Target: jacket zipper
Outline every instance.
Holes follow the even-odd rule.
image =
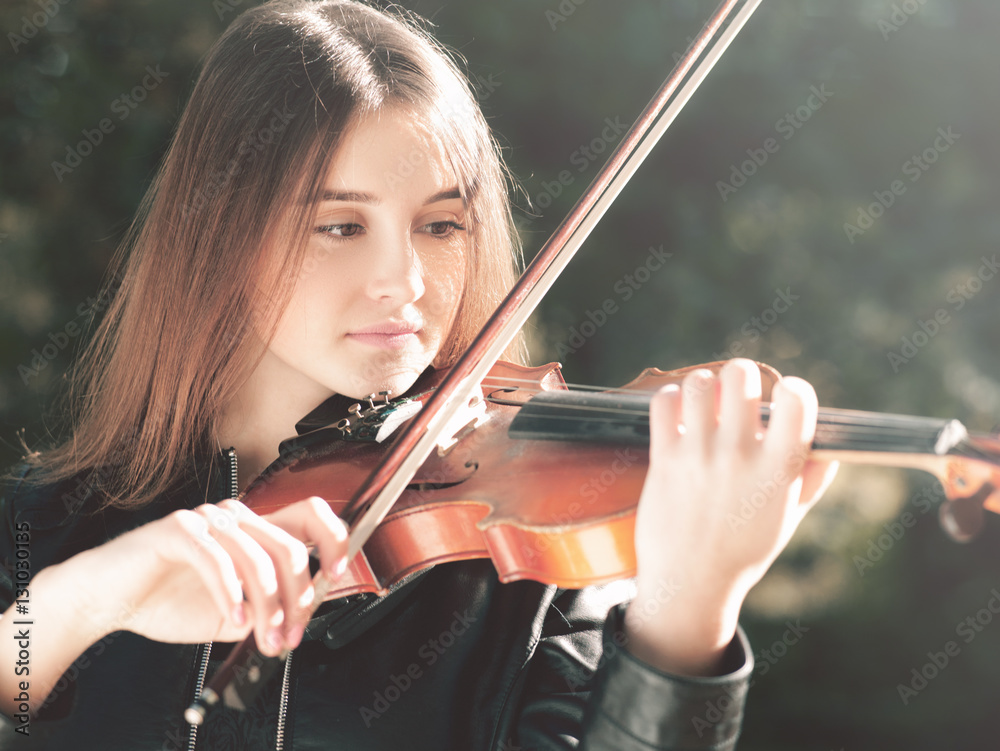
[[[193,698],[195,701],[202,691],[207,673],[213,643],[209,641],[198,647],[201,651],[198,670],[196,678]],[[229,498],[237,498],[239,494],[238,479],[238,463],[235,448],[231,448],[226,452],[229,463]],[[188,751],[196,751],[198,725],[190,725]]]
[[[277,724],[275,751],[283,751],[284,745],[284,735],[288,706],[293,649],[286,656],[283,674],[282,686]]]
[[[212,642],[208,642],[199,646],[201,654],[192,703],[200,694],[202,690],[207,672],[211,650]],[[189,736],[188,751],[195,751],[197,741],[198,725],[190,725]]]

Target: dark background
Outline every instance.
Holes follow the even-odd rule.
[[[1000,139],[997,135],[1000,7],[989,0],[766,1],[601,224],[534,320],[531,331],[535,361],[561,359],[570,381],[611,385],[626,382],[648,365],[667,369],[744,353],[813,382],[824,406],[960,418],[973,430],[988,431],[1000,422],[1000,326],[995,322],[1000,278],[960,289],[1000,251]],[[928,475],[848,467],[747,604],[744,621],[759,657],[742,750],[994,749],[1000,726],[994,704],[1000,682],[1000,626],[986,607],[1000,581],[997,523],[966,547],[947,541],[923,499],[938,495]],[[45,436],[42,416],[78,343],[106,266],[165,148],[204,51],[241,8],[231,0],[69,0],[64,4],[5,0],[0,10],[0,416],[0,458],[6,466],[18,457],[18,430],[34,445]],[[518,211],[528,256],[535,252],[604,161],[582,155],[615,117],[630,124],[713,8],[709,3],[524,0],[488,3],[417,0],[403,4],[433,19],[440,37],[464,54],[513,170],[536,209]],[[896,180],[906,189],[853,243],[843,228]],[[951,640],[959,647],[946,666],[904,705],[898,689]],[[69,174],[53,168],[104,117],[115,127]],[[914,182],[906,162],[934,144],[939,128],[959,136]],[[120,99],[158,65],[168,75],[124,118]],[[634,273],[661,244],[671,259],[648,275]],[[751,176],[724,200],[718,185],[742,166]],[[615,310],[599,327],[587,323],[609,298]],[[795,301],[784,313],[769,313],[780,289]],[[931,336],[916,335],[940,310],[947,319]],[[564,169],[573,180],[556,196],[553,182]],[[979,611],[981,631],[955,631]],[[626,301],[625,275],[644,281]],[[808,108],[813,87],[827,98],[817,109]],[[777,125],[790,112],[801,128]],[[750,149],[763,165],[745,164]]]

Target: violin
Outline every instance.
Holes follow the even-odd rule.
[[[500,361],[491,369],[481,388],[407,486],[364,547],[323,597],[327,600],[367,592],[383,595],[397,582],[434,564],[478,558],[491,558],[502,583],[527,579],[574,590],[636,575],[634,543],[635,509],[648,468],[649,404],[652,393],[697,369],[720,370],[724,361],[667,371],[649,367],[630,383],[613,390],[569,389],[556,363],[530,368]],[[952,535],[966,540],[978,531],[984,509],[1000,512],[1000,437],[970,434],[959,421],[821,408],[811,454],[817,458],[925,470],[941,480],[947,499],[942,518]],[[250,485],[243,497],[244,504],[263,516],[312,494],[328,499],[349,499],[366,483],[395,427],[420,410],[444,374],[434,372],[417,383],[413,397],[377,403],[374,395],[348,408],[348,415],[283,442],[279,461]],[[764,402],[781,375],[760,362]],[[344,516],[348,500],[329,500],[332,510]],[[747,521],[743,517],[731,520],[735,529]]]
[[[528,367],[500,361],[494,367],[411,480],[341,577],[317,592],[317,603],[363,593],[386,594],[395,583],[439,563],[489,557],[503,583],[526,579],[574,590],[636,575],[634,540],[636,509],[649,464],[649,405],[652,394],[698,368],[719,372],[725,361],[667,371],[649,367],[627,385],[611,390],[569,389],[557,363]],[[820,408],[810,455],[816,459],[925,470],[940,479],[947,499],[939,509],[943,527],[958,541],[970,540],[983,525],[984,510],[1000,512],[1000,437],[969,433],[958,420]],[[430,371],[420,378],[409,396],[390,401],[385,393],[351,405],[340,419],[300,424],[301,434],[281,443],[279,459],[248,487],[241,500],[258,514],[271,513],[312,494],[336,500],[356,496],[365,487],[393,434],[423,410],[447,373]],[[237,647],[185,716],[200,721],[221,698],[230,707],[246,708],[264,682],[280,667],[283,657],[262,657],[250,638]],[[760,362],[763,403],[781,377],[774,368]],[[731,523],[735,529],[748,522],[759,499],[751,496]],[[340,517],[351,517],[350,501],[328,500]],[[769,407],[761,406],[762,424],[767,422]]]

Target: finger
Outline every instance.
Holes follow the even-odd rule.
[[[301,639],[306,624],[311,614],[311,607],[314,597],[314,590],[309,569],[309,555],[304,543],[281,528],[257,515],[236,499],[220,502],[219,507],[232,514],[242,530],[257,542],[270,557],[276,572],[278,588],[278,596],[284,611],[284,643],[289,648],[295,648]]]
[[[784,379],[775,386],[771,412],[764,440],[765,452],[780,462],[785,470],[797,476],[801,471],[814,436],[818,409],[816,395],[810,384],[798,378],[790,377]]]
[[[187,542],[179,546],[180,558],[185,560],[198,574],[223,617],[239,627],[243,627],[248,620],[243,601],[243,591],[236,568],[231,558],[210,532],[208,523],[204,517],[191,511],[181,510],[168,516],[168,522],[180,529]]]
[[[754,362],[744,359],[732,359],[720,371],[721,390],[719,416],[720,435],[729,445],[746,446],[755,442],[762,429],[760,414],[760,401],[762,390],[760,370]]]
[[[284,644],[284,635],[282,629],[284,617],[275,565],[267,551],[236,522],[234,515],[211,504],[206,504],[194,510],[205,517],[209,524],[211,533],[230,556],[241,578],[244,593],[250,606],[256,640],[263,653],[276,656]]]
[[[312,543],[319,551],[322,569],[331,581],[341,577],[347,565],[348,530],[345,524],[336,516],[327,502],[321,498],[313,496],[263,517],[269,522],[281,528],[297,539]]]
[[[650,404],[650,450],[651,456],[658,456],[662,451],[670,452],[676,449],[681,433],[680,429],[681,411],[681,388],[674,383],[663,387],[653,394]]]
[[[839,466],[839,462],[820,462],[811,460],[806,463],[803,473],[803,479],[800,497],[800,505],[803,509],[803,513],[807,512],[826,491],[836,476]]]
[[[685,436],[689,439],[689,444],[707,452],[714,437],[717,421],[716,396],[716,378],[711,371],[700,369],[692,372],[684,378],[682,388],[682,416]]]

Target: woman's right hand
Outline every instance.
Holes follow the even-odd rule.
[[[126,629],[158,641],[177,643],[243,640],[252,630],[261,653],[273,655],[298,645],[309,617],[313,594],[307,544],[316,547],[323,570],[332,581],[346,567],[347,529],[324,500],[313,496],[262,518],[235,499],[174,512],[71,559],[62,565],[75,564],[83,591],[89,591],[97,631]]]
[[[235,500],[178,511],[38,572],[29,584],[31,616],[31,700],[18,700],[19,679],[13,670],[0,670],[0,710],[13,718],[27,704],[33,710],[42,704],[63,673],[92,644],[115,631],[128,630],[154,640],[175,643],[242,640],[253,630],[260,652],[275,656],[285,647],[294,648],[301,640],[313,598],[308,547],[315,547],[328,580],[336,579],[346,567],[348,531],[324,500],[312,496],[262,518]],[[0,620],[0,665],[13,665],[18,658],[19,616],[13,604]]]

